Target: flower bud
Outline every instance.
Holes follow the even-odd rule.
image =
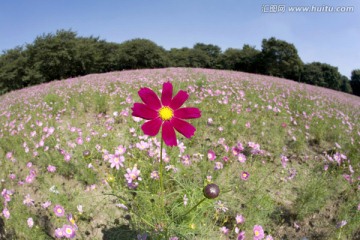
[[[91,156],[91,152],[88,150],[84,150],[83,153],[83,157],[88,158]]]

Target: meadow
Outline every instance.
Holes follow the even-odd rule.
[[[0,96],[0,177],[1,181],[0,212],[0,239],[52,239],[63,238],[86,239],[315,239],[360,239],[360,97],[280,78],[230,71],[183,68],[124,71],[91,75],[43,84],[12,92]],[[152,137],[144,134],[140,126],[146,121],[132,115],[133,104],[141,101],[137,91],[145,87],[153,89],[160,97],[164,82],[171,82],[174,88],[174,95],[181,89],[190,95],[184,106],[200,108],[201,118],[187,120],[197,129],[193,137],[186,138],[177,132],[177,147],[162,146],[160,135]],[[204,199],[203,187],[212,183],[219,185],[220,195],[213,199]],[[163,186],[159,185],[159,172],[162,176]]]

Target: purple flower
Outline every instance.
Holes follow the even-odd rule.
[[[273,237],[271,235],[267,235],[265,239],[266,240],[273,240]]]
[[[286,165],[289,160],[285,155],[281,155],[281,163],[284,169],[285,167],[286,169]]]
[[[254,240],[259,240],[264,238],[265,236],[264,237],[264,232],[262,226],[258,225],[255,225],[253,229],[254,236]]]
[[[215,162],[214,170],[218,170],[223,169],[223,164],[220,162]]]
[[[77,230],[78,228],[77,224],[76,224],[74,219],[72,215],[73,214],[68,214],[67,217],[67,219],[72,226]]]
[[[65,212],[64,208],[60,205],[55,205],[54,209],[53,209],[56,216],[60,217],[64,216]]]
[[[64,236],[69,239],[72,238],[76,237],[75,236],[75,229],[70,225],[63,225],[62,230]]]
[[[347,221],[345,220],[343,220],[337,224],[337,228],[341,228],[347,224]]]
[[[237,240],[245,240],[245,232],[243,231],[241,232],[237,235]]]

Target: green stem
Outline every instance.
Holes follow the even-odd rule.
[[[161,139],[160,150],[160,164],[159,173],[160,186],[161,196],[164,192],[163,179],[163,160],[162,156],[163,144],[163,139]]]
[[[198,202],[198,203],[185,213],[182,215],[180,217],[184,217],[196,208],[204,201],[207,199],[205,198],[202,199],[202,200]],[[176,221],[179,217],[178,217],[176,218],[175,219]]]

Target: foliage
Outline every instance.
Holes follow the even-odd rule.
[[[358,96],[360,96],[360,69],[355,69],[357,70],[353,70],[351,74],[351,79],[350,84],[352,88],[354,94]]]
[[[344,83],[344,79],[342,79],[341,75],[338,71],[337,67],[332,66],[328,64],[317,62],[312,62],[314,63],[306,64],[304,65],[304,69],[303,71],[301,80],[306,83],[313,84],[313,85],[325,87],[337,90],[339,91],[343,84],[343,87],[348,92],[350,91],[349,86]]]
[[[256,72],[258,67],[257,64],[258,59],[259,61],[259,55],[260,51],[256,50],[255,47],[245,44],[241,50],[239,49],[230,48],[225,51],[221,57],[220,60],[222,68],[227,69],[239,71],[252,72]]]
[[[221,69],[258,73],[290,79],[314,85],[321,86],[359,95],[358,70],[353,71],[355,77],[350,83],[342,78],[336,67],[323,63],[316,62],[307,64],[303,64],[294,45],[285,41],[274,38],[263,39],[261,51],[250,45],[244,44],[242,49],[228,48],[223,53],[219,46],[211,44],[197,43],[191,48],[173,48],[167,51],[162,47],[147,39],[133,39],[120,43],[108,42],[97,37],[79,37],[75,31],[62,29],[52,33],[39,35],[32,43],[5,51],[0,56],[0,94],[14,90],[47,82],[81,76],[92,73],[102,73],[116,70],[173,67],[187,67]],[[356,88],[353,92],[351,88]]]
[[[260,72],[268,75],[280,77],[294,80],[298,80],[300,75],[303,63],[298,55],[297,50],[294,45],[278,39],[272,37],[268,39],[263,39],[262,44],[261,58],[260,60],[261,66]]]
[[[161,47],[157,46],[154,42],[146,39],[133,39],[120,44],[119,49],[120,52],[117,60],[120,68],[125,69],[136,69],[164,67],[168,66],[168,61],[165,54],[165,50]]]

